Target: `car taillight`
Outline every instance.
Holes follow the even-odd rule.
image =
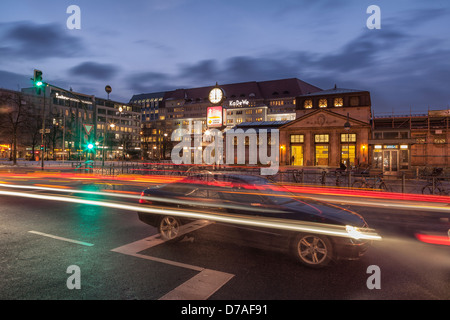
[[[145,192],[142,192],[141,194],[141,198],[139,199],[139,203],[142,204],[150,204],[151,202],[151,201],[143,199],[144,196],[145,198]]]

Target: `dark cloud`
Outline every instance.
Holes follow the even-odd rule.
[[[179,73],[180,78],[189,79],[196,81],[203,81],[209,79],[213,79],[217,77],[220,73],[219,66],[217,61],[212,59],[204,60],[199,62],[192,65],[185,65],[181,66]]]
[[[2,31],[0,38],[2,56],[7,55],[18,59],[18,57],[27,59],[40,60],[57,57],[65,58],[75,56],[79,56],[81,53],[86,54],[86,49],[80,40],[72,35],[68,34],[68,30],[57,24],[38,24],[31,22],[17,22],[13,23],[1,24]]]
[[[375,112],[394,112],[417,110],[426,112],[427,108],[447,108],[450,101],[447,86],[450,70],[449,51],[440,49],[439,45],[430,45],[428,39],[414,41],[411,36],[386,24],[385,28],[377,31],[365,30],[336,50],[320,54],[307,51],[276,52],[262,56],[235,56],[222,61],[214,60],[204,60],[188,65],[182,65],[176,74],[153,73],[143,74],[139,77],[131,77],[131,89],[140,88],[134,93],[154,92],[182,88],[188,88],[213,84],[217,81],[221,84],[250,81],[260,81],[296,77],[324,89],[331,89],[336,83],[339,87],[371,91],[372,102]]]
[[[174,80],[170,74],[167,74],[155,72],[142,72],[138,73],[132,73],[127,76],[125,80],[127,84],[129,89],[132,90],[133,94],[143,93],[156,92],[170,90],[174,89]]]
[[[114,65],[108,64],[102,64],[94,62],[84,62],[70,69],[69,71],[71,75],[85,77],[95,80],[110,80],[116,75],[119,70],[119,68]]]
[[[389,28],[375,31],[376,32],[364,32],[359,36],[343,46],[342,49],[332,53],[320,56],[314,61],[315,67],[325,70],[331,71],[346,72],[370,69],[377,63],[377,59],[396,48],[401,47],[410,37],[398,31],[393,31]]]

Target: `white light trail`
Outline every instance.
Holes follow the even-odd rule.
[[[294,220],[269,219],[269,218],[258,217],[258,219],[251,219],[247,216],[231,215],[226,215],[214,213],[199,212],[181,211],[176,210],[155,208],[125,204],[74,198],[49,195],[32,194],[20,192],[0,191],[0,195],[54,201],[73,203],[106,207],[129,211],[139,212],[163,215],[168,215],[193,219],[202,219],[235,224],[249,225],[257,227],[288,230],[290,231],[307,232],[322,234],[333,236],[352,238],[356,238],[347,232],[345,226],[332,225],[315,223],[305,223]],[[362,230],[357,239],[375,240],[383,239],[377,234],[373,232],[366,232],[366,230]]]

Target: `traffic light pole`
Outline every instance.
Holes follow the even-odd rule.
[[[44,161],[45,143],[44,137],[45,133],[45,117],[46,99],[46,88],[47,84],[44,84],[43,89],[44,97],[44,101],[42,117],[42,132],[41,137],[42,141],[41,146],[43,146],[42,150],[41,151],[41,169],[44,170]]]

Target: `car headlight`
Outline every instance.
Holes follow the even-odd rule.
[[[356,239],[360,239],[364,236],[363,235],[359,230],[359,228],[350,225],[346,225],[346,231],[352,238]]]

